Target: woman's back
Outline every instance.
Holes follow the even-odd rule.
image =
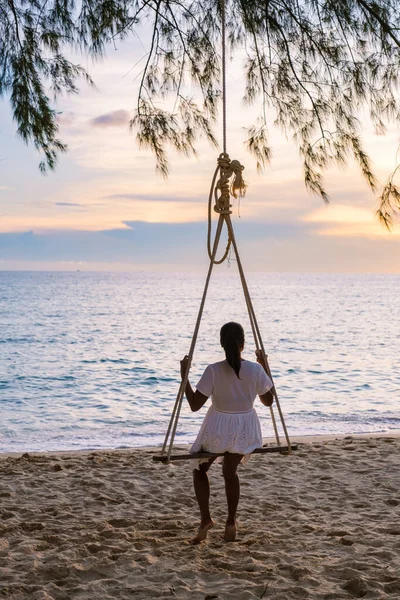
[[[272,388],[272,383],[262,367],[257,363],[245,360],[242,361],[239,374],[240,380],[233,369],[226,360],[209,365],[206,369],[197,386],[197,389],[206,396],[211,396],[213,407],[219,411],[226,412],[249,412],[253,407],[254,401],[257,395],[262,395]]]
[[[200,529],[191,543],[199,543],[206,539],[208,531],[213,525],[209,509],[210,489],[207,474],[208,469],[217,458],[223,456],[223,472],[228,508],[224,540],[234,542],[236,535],[236,511],[239,500],[240,489],[237,468],[240,462],[246,462],[254,450],[261,447],[263,443],[261,425],[256,411],[253,407],[256,396],[260,394],[262,403],[266,406],[270,406],[272,402],[272,394],[267,394],[274,386],[267,374],[265,365],[262,360],[264,353],[260,350],[256,350],[256,355],[261,364],[241,359],[245,341],[243,326],[233,321],[222,326],[220,333],[220,343],[225,352],[226,360],[212,364],[207,367],[194,392],[187,377],[189,366],[189,357],[185,356],[181,363],[182,384],[186,381],[185,393],[192,411],[200,410],[211,395],[212,403],[206,414],[197,437],[189,452],[194,455],[199,452],[212,453],[205,458],[195,459],[197,466],[194,470],[193,479],[201,517]]]

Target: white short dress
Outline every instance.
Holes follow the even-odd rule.
[[[208,366],[197,385],[197,390],[212,400],[211,406],[208,410],[196,439],[189,452],[193,454],[202,450],[214,453],[236,453],[244,455],[243,463],[250,457],[250,453],[255,449],[262,446],[262,437],[260,421],[253,406],[257,395],[263,395],[273,387],[272,381],[258,363],[245,360],[242,361],[238,379],[235,372],[228,362],[225,360]],[[207,461],[207,459],[201,459],[198,463]]]

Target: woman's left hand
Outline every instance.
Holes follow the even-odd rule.
[[[183,359],[180,362],[180,366],[181,378],[183,379],[186,373],[187,369],[188,362],[189,360],[188,355],[185,355]]]

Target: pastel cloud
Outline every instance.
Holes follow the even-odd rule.
[[[143,193],[122,193],[120,194],[111,194],[104,197],[105,200],[115,200],[119,201],[120,200],[135,201],[139,200],[147,202],[172,202],[176,203],[195,202],[204,202],[204,196],[189,196],[185,195],[180,196],[176,194],[165,194]]]
[[[125,228],[111,229],[100,231],[49,231],[36,233],[31,231],[16,233],[0,234],[0,268],[33,268],[36,262],[44,268],[63,269],[67,267],[93,269],[102,264],[116,270],[135,270],[139,268],[186,269],[200,269],[203,273],[207,266],[207,256],[205,248],[206,231],[203,223],[146,223],[138,221],[123,223]],[[398,272],[398,265],[392,244],[385,240],[370,241],[362,238],[324,238],[312,235],[315,225],[276,223],[268,225],[256,222],[237,223],[236,232],[242,259],[246,271],[258,270],[299,272]],[[219,272],[226,272],[226,265],[220,268]]]
[[[85,207],[85,205],[81,203],[63,202],[56,202],[55,204],[56,206],[69,207]]]
[[[6,233],[21,232],[29,230],[36,232],[49,232],[53,230],[100,231],[107,229],[126,229],[125,221],[144,221],[150,223],[179,223],[204,222],[205,214],[205,202],[195,202],[170,199],[166,200],[160,198],[153,201],[139,199],[115,199],[106,203],[96,202],[91,199],[87,198],[85,203],[57,202],[52,204],[43,202],[41,206],[28,206],[25,211],[21,211],[19,206],[15,205],[0,220],[0,232]]]
[[[119,110],[115,110],[108,113],[103,114],[90,120],[90,124],[95,127],[114,127],[123,125],[125,126],[129,123],[130,115],[128,111],[121,109]]]

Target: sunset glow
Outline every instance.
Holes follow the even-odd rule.
[[[60,137],[68,144],[69,152],[61,157],[56,171],[44,177],[37,172],[38,156],[34,149],[24,146],[16,136],[9,107],[4,101],[1,112],[2,150],[0,198],[0,268],[31,268],[35,264],[62,270],[69,261],[83,263],[88,270],[103,265],[112,270],[140,268],[148,242],[152,247],[151,269],[187,268],[179,236],[185,236],[183,223],[199,233],[193,236],[190,260],[194,269],[204,264],[204,239],[207,215],[208,192],[219,151],[200,140],[198,158],[185,158],[170,152],[170,177],[166,180],[155,173],[155,157],[144,149],[139,150],[129,124],[137,90],[135,78],[140,70],[140,65],[131,70],[142,50],[138,41],[123,45],[92,69],[97,90],[82,86],[80,95],[64,98],[59,105]],[[271,126],[272,161],[270,167],[261,175],[256,172],[254,160],[243,147],[243,128],[254,119],[254,112],[242,104],[239,91],[243,83],[233,67],[228,74],[228,122],[230,155],[243,161],[248,189],[246,197],[234,203],[233,214],[244,256],[252,269],[270,270],[273,254],[275,269],[305,271],[322,269],[319,257],[330,256],[323,263],[329,271],[342,270],[400,272],[400,232],[398,224],[389,233],[376,218],[377,198],[368,190],[355,164],[346,170],[329,170],[326,175],[326,186],[331,196],[331,204],[327,206],[305,189],[300,158],[293,143]],[[395,164],[398,134],[392,131],[385,137],[376,137],[367,129],[364,141],[382,182]],[[105,255],[96,255],[93,235],[111,237],[116,245]],[[139,240],[135,223],[147,224],[145,236]],[[61,253],[55,240],[61,234],[66,239]],[[76,249],[75,234],[80,234],[80,256]],[[349,250],[349,244],[354,246],[350,261],[343,258]],[[167,240],[161,244],[161,224]],[[303,254],[295,250],[303,247]]]

